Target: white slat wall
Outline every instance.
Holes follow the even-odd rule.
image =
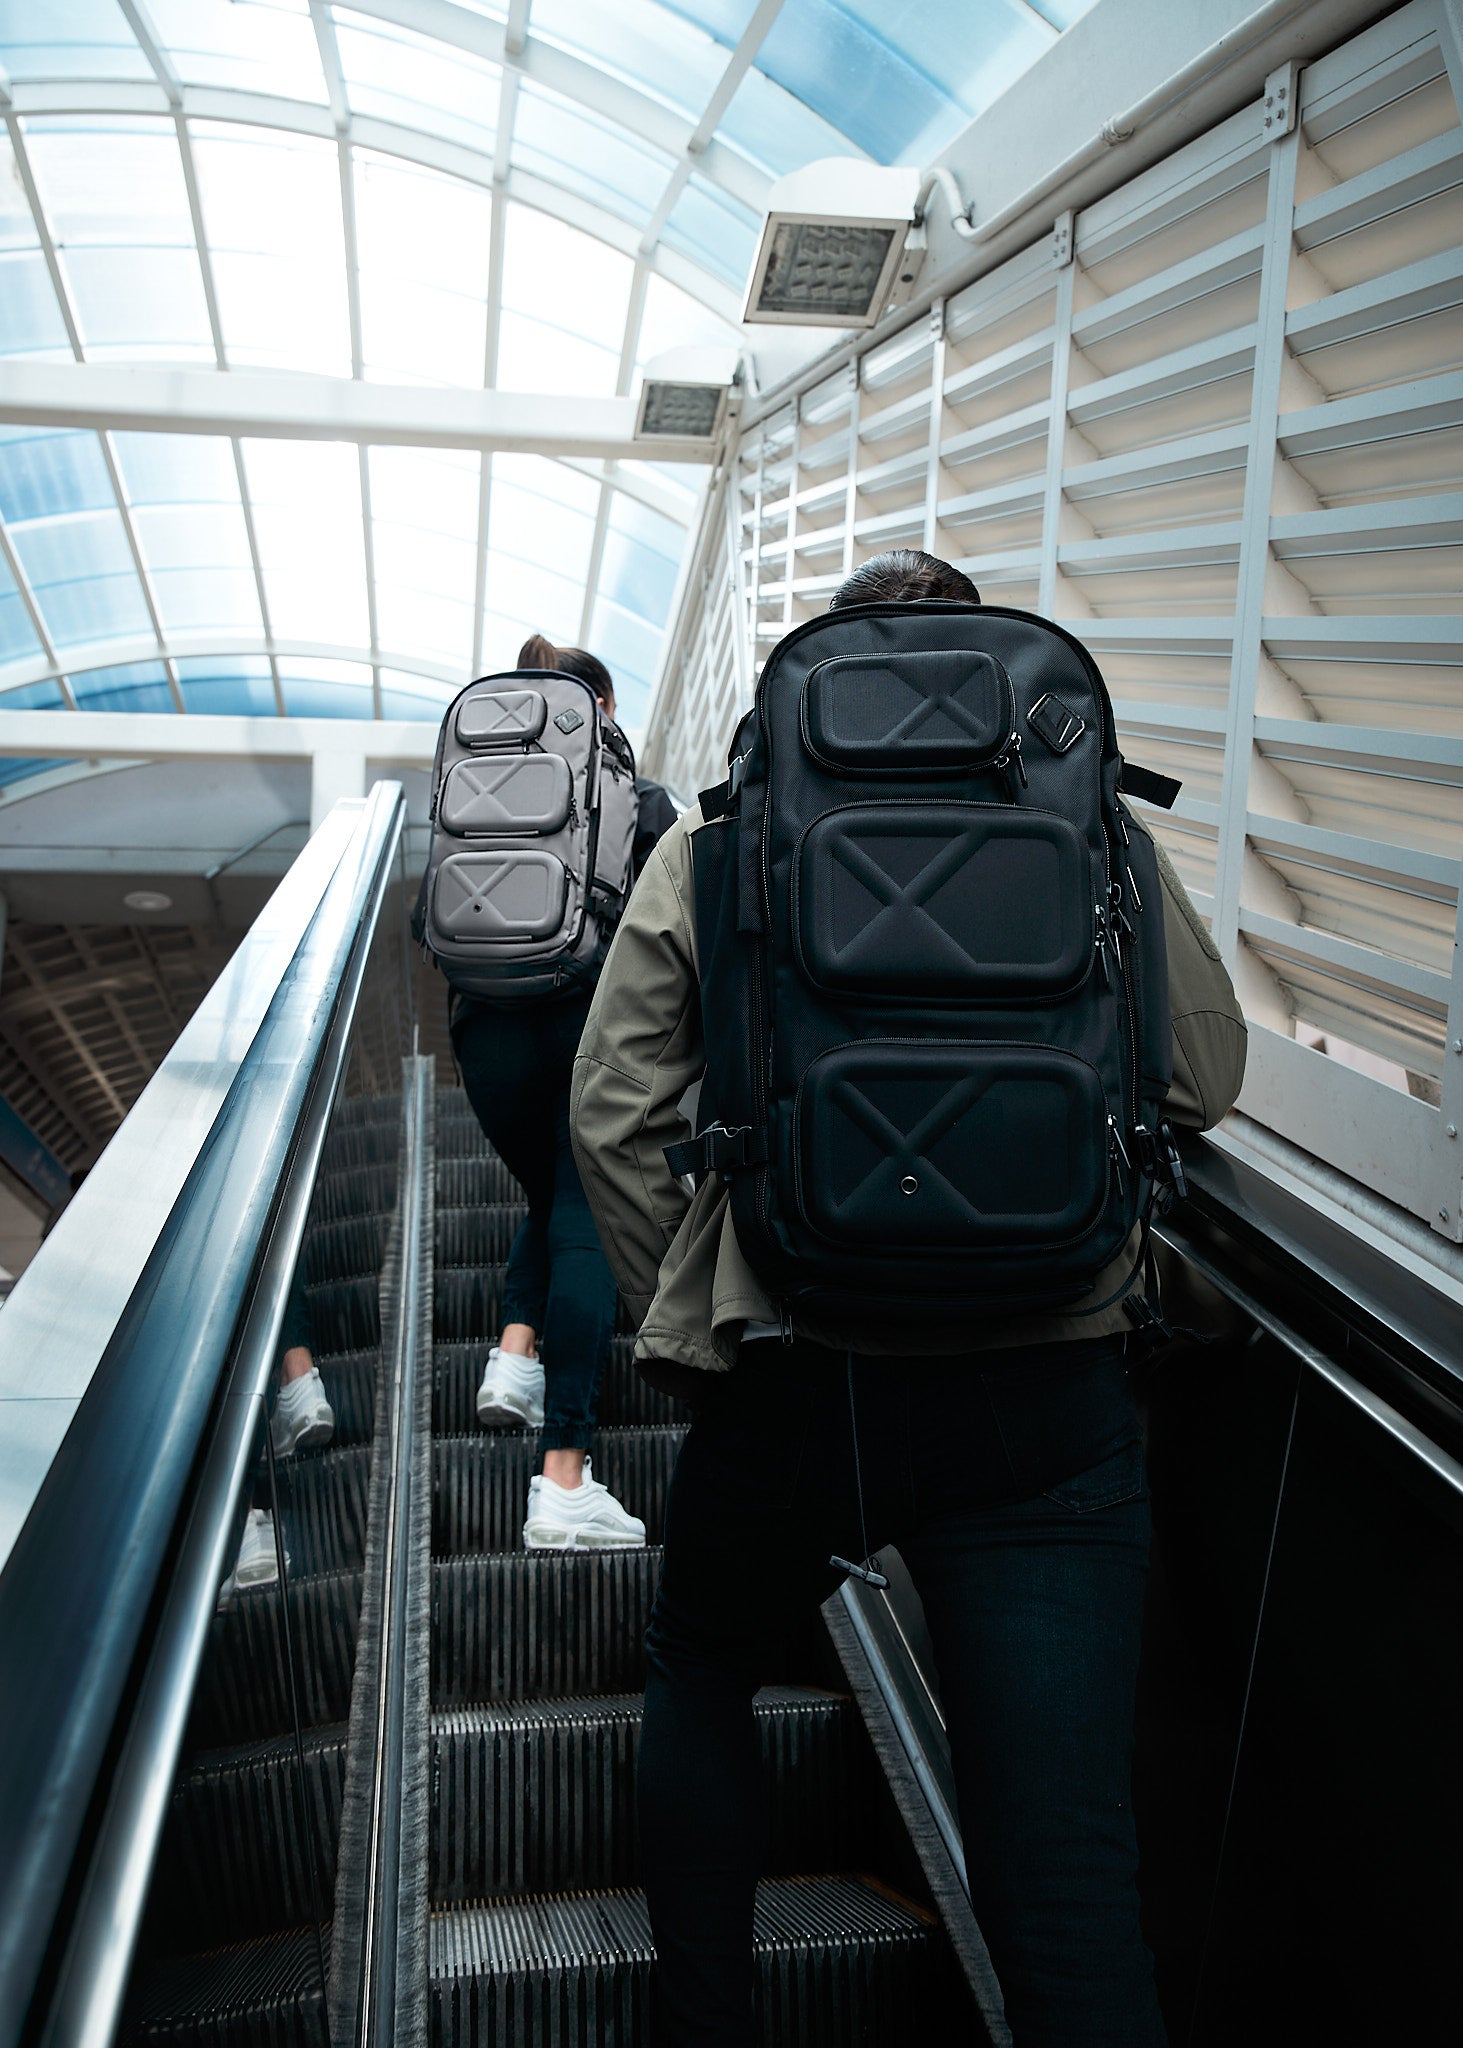
[[[1153,818],[1233,971],[1253,1028],[1245,1112],[1462,1241],[1463,976],[1458,931],[1463,821],[1463,41],[1450,0],[1416,0],[1118,190],[746,431],[714,488],[668,648],[651,729],[650,769],[687,794],[715,779],[760,663],[787,628],[819,612],[844,574],[880,548],[923,545],[963,566],[987,601],[1050,612],[1087,642],[1107,677],[1129,756],[1184,780],[1175,811]]]

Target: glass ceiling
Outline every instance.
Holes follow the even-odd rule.
[[[738,343],[741,293],[769,180],[824,154],[925,165],[1092,3],[1085,0],[385,0],[0,0],[0,356],[62,361],[175,363],[393,383],[602,397],[631,391],[638,365],[679,343]],[[469,675],[509,664],[528,631],[591,645],[611,665],[629,728],[642,726],[702,472],[670,465],[200,434],[76,431],[6,425],[0,375],[0,706],[431,719]],[[53,764],[0,762],[0,781]]]

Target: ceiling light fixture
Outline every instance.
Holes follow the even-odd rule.
[[[173,908],[173,898],[159,891],[146,889],[140,889],[128,893],[122,898],[124,907],[139,912],[163,912]]]
[[[888,306],[911,298],[925,255],[924,208],[937,185],[948,201],[956,233],[968,238],[974,231],[953,174],[943,166],[922,174],[914,168],[877,166],[858,159],[830,158],[814,162],[775,181],[748,287],[743,317],[747,323],[853,328],[873,326]]]
[[[734,403],[739,360],[733,348],[687,347],[668,351],[649,360],[643,372],[638,402],[635,433],[638,439],[714,440]]]

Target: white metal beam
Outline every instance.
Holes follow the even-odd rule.
[[[0,397],[0,417],[10,423],[491,450],[711,464],[715,449],[709,441],[636,438],[634,400],[394,386],[296,373],[230,371],[174,366],[45,363],[8,361]]]
[[[217,659],[270,657],[276,660],[337,660],[370,666],[374,650],[359,643],[266,638],[262,632],[223,633],[208,630],[173,633],[168,641],[168,657],[175,660],[194,658]],[[53,648],[38,658],[7,664],[0,672],[0,708],[4,708],[7,692],[37,683],[58,680],[72,701],[65,677],[99,668],[109,668],[157,658],[155,643],[148,636],[135,636],[87,646],[85,662],[62,664]],[[456,689],[466,679],[460,667],[409,651],[375,650],[381,665]],[[5,536],[0,526],[0,554],[4,553]]]
[[[706,152],[736,92],[785,4],[785,0],[760,0],[731,55],[695,129],[687,139],[681,158],[666,186],[642,238],[641,255],[648,258],[656,248],[667,221],[692,172]]]
[[[163,82],[80,82],[19,88],[5,111],[17,114],[174,115],[180,119],[230,122],[334,140],[336,133],[331,110],[265,93],[180,86],[176,108]],[[633,257],[637,254],[643,229],[590,199],[544,177],[505,164],[500,174],[496,154],[391,121],[356,115],[351,122],[352,143],[491,189],[572,225]],[[740,294],[693,257],[658,244],[648,259],[652,268],[735,326],[740,319]],[[702,156],[697,168],[755,211],[761,207],[768,181],[734,153],[716,145]],[[677,120],[665,147],[674,156],[685,147],[689,131]],[[588,101],[613,125],[633,125],[597,101]],[[560,93],[566,88],[556,77],[542,81]],[[578,70],[596,78],[593,67],[581,65]]]
[[[65,754],[93,759],[309,759],[320,753],[346,753],[374,762],[423,767],[431,766],[438,736],[435,721],[285,718],[198,714],[184,718],[167,713],[12,711],[5,713],[4,744],[8,755],[46,758]]]

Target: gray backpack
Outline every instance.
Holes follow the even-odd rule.
[[[498,1000],[537,997],[593,983],[630,890],[638,807],[633,750],[584,682],[556,671],[523,670],[476,680],[456,697],[443,720],[433,773],[430,848],[412,930],[456,990]]]

